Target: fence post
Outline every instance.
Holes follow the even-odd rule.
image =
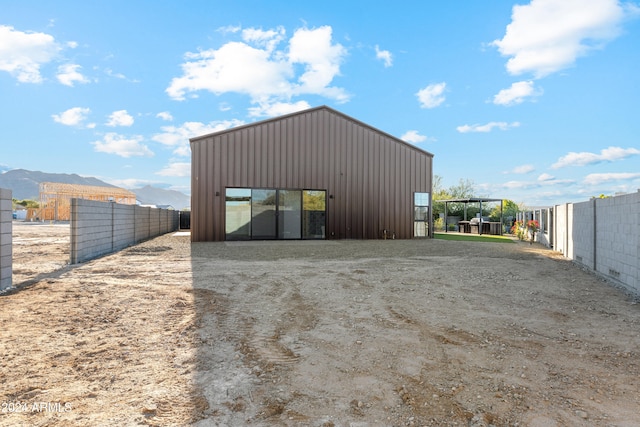
[[[598,272],[597,263],[597,209],[596,198],[593,198],[593,270]]]
[[[78,226],[79,228],[78,219],[78,198],[71,198],[70,213],[70,264],[74,264],[78,263],[78,245],[79,234]]]
[[[569,243],[569,204],[565,202],[565,219],[564,248],[564,256],[567,257],[569,256],[569,247],[568,249]]]
[[[113,202],[110,202],[111,206],[111,252],[113,252],[115,247],[114,241],[115,239],[115,202],[111,201]]]
[[[6,289],[12,287],[12,223],[13,219],[12,212],[12,191],[9,189],[4,189],[0,188],[0,290]]]

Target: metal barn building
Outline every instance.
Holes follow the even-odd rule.
[[[331,108],[322,106],[190,139],[192,155],[191,192],[191,241],[211,241],[264,239],[363,239],[428,237],[432,235],[431,218],[432,168],[433,155]]]

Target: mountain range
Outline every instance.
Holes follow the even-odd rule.
[[[97,186],[113,188],[117,186],[112,185],[93,177],[84,177],[74,174],[47,173],[38,171],[31,171],[23,169],[14,169],[0,173],[0,188],[12,189],[12,198],[20,200],[39,200],[39,184],[42,182],[55,182],[69,184]],[[135,193],[139,203],[144,205],[171,206],[175,209],[181,210],[186,208],[190,208],[190,197],[178,191],[158,188],[147,185],[141,188],[129,190]]]

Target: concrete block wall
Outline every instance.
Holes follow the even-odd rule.
[[[149,232],[151,236],[155,236],[160,234],[160,226],[159,222],[160,214],[160,210],[158,209],[151,209],[150,207]]]
[[[73,264],[85,261],[114,251],[112,238],[113,230],[112,217],[113,219],[113,210],[112,203],[94,201],[79,199],[72,199],[71,204],[71,226],[70,235],[71,246],[70,250],[71,256],[70,262]]]
[[[134,221],[135,210],[131,209],[131,205],[127,205],[114,203],[111,203],[113,211],[113,251],[117,251],[129,246],[135,241],[135,219]]]
[[[592,199],[586,202],[555,205],[553,211],[553,248],[568,258],[601,275],[622,285],[635,294],[640,295],[640,189],[639,192],[602,199]]]
[[[159,227],[161,232],[162,232],[167,229],[169,221],[165,211],[163,210],[164,211],[160,212],[159,219]]]
[[[179,212],[129,205],[80,199],[72,199],[71,208],[71,264],[82,262],[117,251],[140,242],[177,229],[179,224]],[[167,226],[160,228],[160,217],[171,218],[167,221]]]
[[[165,233],[169,231],[169,230],[173,230],[179,228],[179,215],[177,216],[172,215],[173,211],[165,210],[163,209],[160,214],[160,227],[161,233]],[[178,224],[174,224],[176,219],[178,220]]]
[[[595,231],[597,227],[595,210],[596,208],[595,203],[597,200],[593,199],[589,201],[573,204],[573,211],[572,222],[573,228],[572,239],[574,251],[572,259],[591,269],[595,269],[596,239]]]
[[[147,207],[136,206],[134,207],[135,221],[135,242],[140,242],[149,239],[151,235],[150,232],[150,216],[151,208]]]
[[[605,199],[594,199],[596,207],[596,238],[597,244],[596,249],[594,270],[623,284],[635,292],[640,293],[639,273],[640,269],[640,215],[640,190],[639,192]]]
[[[0,188],[0,291],[12,287],[12,284],[12,202],[12,191],[8,189],[4,189]]]

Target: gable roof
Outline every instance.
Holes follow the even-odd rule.
[[[380,130],[372,126],[325,105],[320,106],[311,108],[284,115],[247,124],[191,138],[189,140],[191,144],[198,141],[209,137],[222,135],[244,129],[262,125],[272,122],[280,121],[292,117],[303,115],[312,112],[324,110],[336,115],[340,116],[344,119],[353,122],[362,127],[364,127],[394,140],[399,143],[423,153],[434,158],[434,154],[422,149],[386,132]]]

